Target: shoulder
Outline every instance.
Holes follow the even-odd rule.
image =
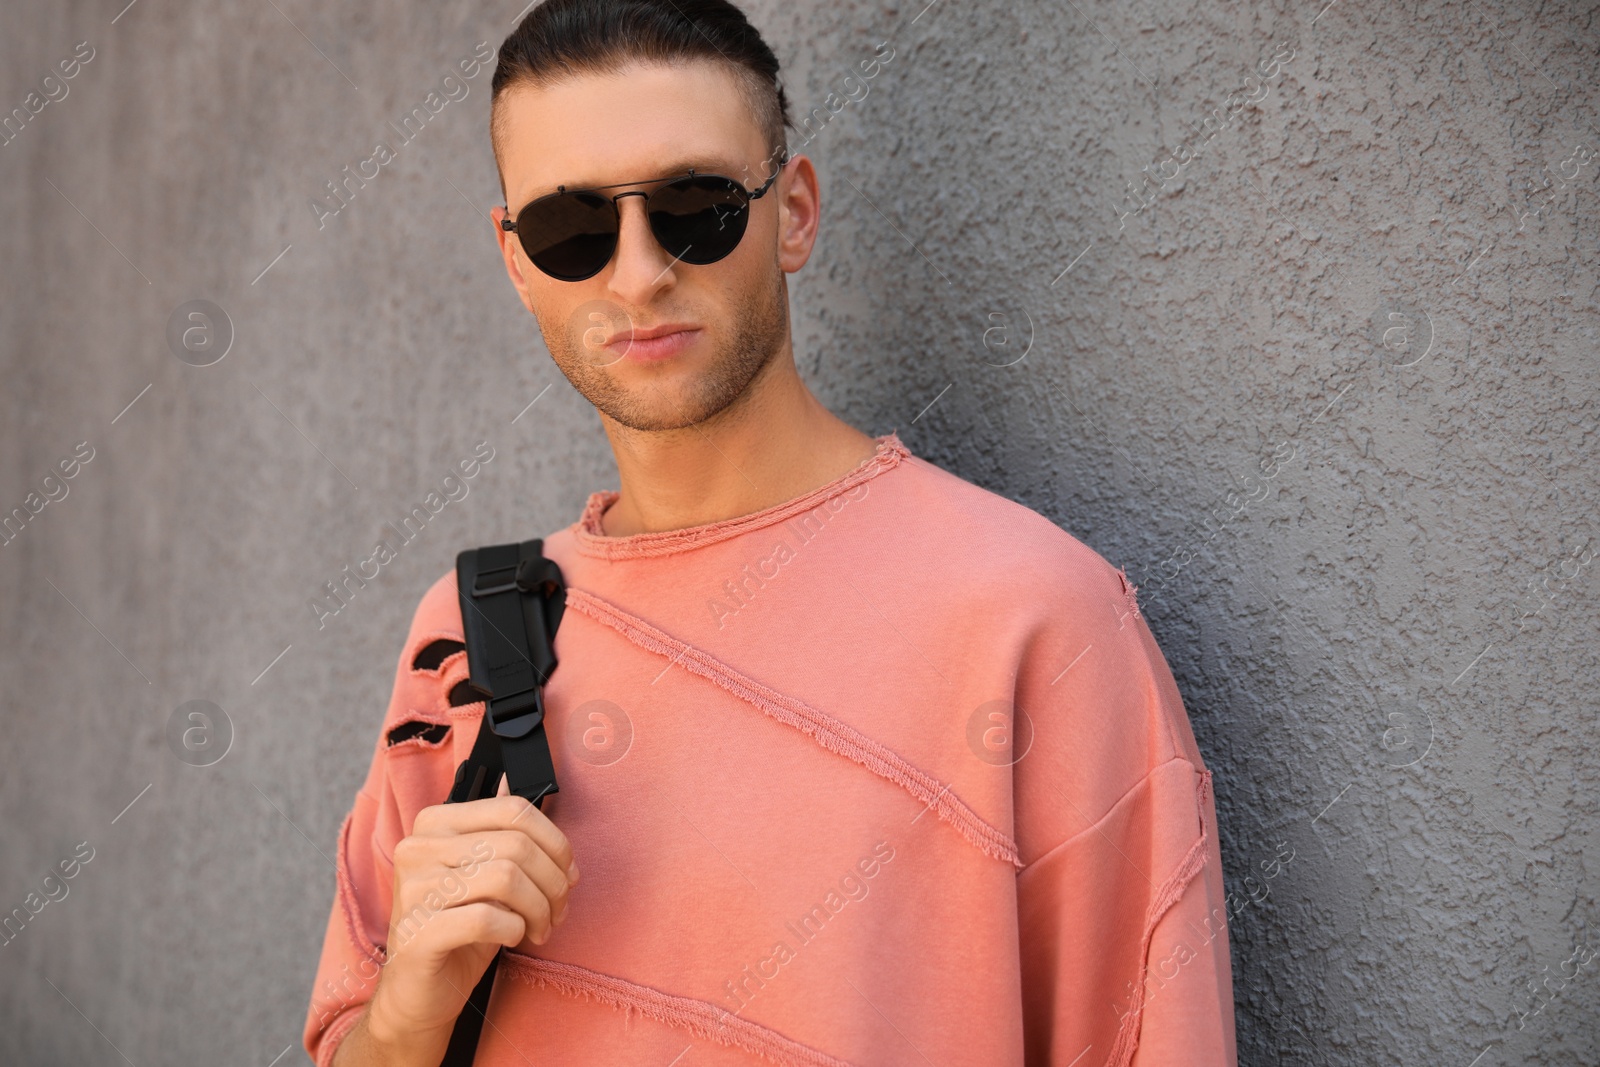
[[[941,566],[948,575],[935,594],[947,608],[944,624],[961,631],[953,646],[997,658],[1016,669],[1004,698],[1026,715],[1031,754],[1015,763],[1016,819],[1023,854],[1035,857],[1090,825],[1156,769],[1176,759],[1204,769],[1173,674],[1137,605],[1135,586],[1099,552],[1039,512],[923,461],[907,465],[903,509],[895,508],[891,520],[911,532],[898,540],[896,556],[910,558],[904,572],[920,584],[929,585],[930,566]]]
[[[443,678],[438,668],[443,660],[463,648],[465,640],[457,591],[456,576],[453,568],[437,578],[422,595],[412,615],[406,638],[396,668],[397,694],[404,689],[408,700],[416,707],[431,706],[439,701],[430,686]]]
[[[906,468],[907,518],[917,540],[934,543],[955,565],[953,578],[967,591],[982,598],[1005,597],[1015,608],[1031,602],[1045,603],[1054,611],[1076,614],[1091,609],[1118,630],[1129,611],[1136,614],[1135,589],[1122,572],[1089,545],[1037,511],[914,456],[903,461]]]
[[[462,640],[462,625],[455,569],[452,567],[434,581],[423,594],[414,612],[409,633],[408,645],[420,637],[434,635]]]

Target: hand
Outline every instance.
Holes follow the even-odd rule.
[[[369,1010],[369,1028],[378,1039],[393,1042],[412,1037],[448,1038],[457,1017],[500,946],[526,951],[545,942],[564,917],[571,888],[579,879],[568,838],[533,804],[521,797],[507,794],[464,803],[433,805],[418,812],[411,835],[399,841],[394,850],[393,903],[386,964]]]

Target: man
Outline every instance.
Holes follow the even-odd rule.
[[[339,835],[338,885],[304,1038],[316,1064],[438,1065],[468,994],[503,945],[477,1064],[1218,1065],[1235,1063],[1227,919],[1210,782],[1169,670],[1120,572],[1045,518],[914,457],[893,432],[873,439],[828,413],[797,376],[788,324],[786,276],[804,267],[818,234],[821,201],[812,162],[783,150],[788,111],[773,55],[739,11],[721,0],[549,0],[529,13],[499,52],[491,126],[507,207],[494,213],[507,274],[568,381],[594,405],[617,458],[621,490],[594,492],[576,522],[544,539],[569,588],[545,704],[560,788],[541,809],[507,793],[465,804],[441,804],[477,733],[484,705],[470,701],[454,572],[428,590],[414,618],[368,776]]]

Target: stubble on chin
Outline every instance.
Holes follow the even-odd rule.
[[[613,421],[638,432],[659,432],[696,426],[728,409],[746,395],[755,379],[779,352],[788,334],[787,296],[781,272],[774,271],[772,286],[765,292],[753,292],[737,304],[731,317],[732,333],[712,334],[715,344],[700,373],[690,376],[675,368],[659,377],[675,382],[666,389],[652,382],[650,373],[638,374],[638,367],[619,360],[608,366],[598,365],[594,353],[583,345],[583,323],[560,334],[558,339],[547,333],[545,340],[558,367],[582,396]],[[614,372],[618,370],[641,385],[624,387]]]

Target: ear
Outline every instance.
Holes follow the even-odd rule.
[[[533,314],[533,305],[528,278],[534,268],[526,260],[517,235],[504,229],[500,222],[509,215],[506,206],[496,206],[490,210],[494,229],[507,273],[525,308]]]
[[[817,176],[812,162],[805,155],[796,155],[786,163],[772,191],[778,202],[778,247],[780,268],[787,273],[798,272],[808,260],[817,238],[820,221],[820,194]]]

